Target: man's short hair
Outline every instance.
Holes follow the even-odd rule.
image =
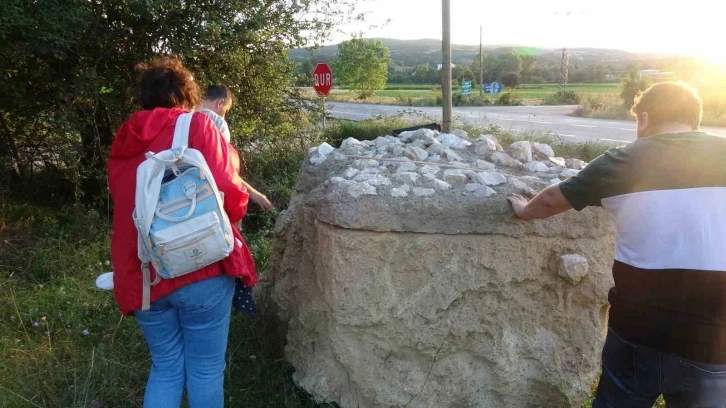
[[[215,101],[220,99],[224,99],[230,102],[230,103],[235,102],[236,98],[232,92],[227,86],[220,84],[209,85],[204,94],[203,99],[210,101]]]
[[[169,108],[191,108],[198,104],[200,97],[200,92],[191,72],[187,70],[179,59],[175,57],[159,57],[148,63],[138,64],[136,68],[139,73],[137,99],[144,110],[152,110],[158,107]]]
[[[684,82],[663,82],[654,85],[636,96],[630,113],[636,117],[644,112],[648,113],[649,124],[657,126],[667,123],[678,123],[689,124],[693,130],[698,129],[702,120],[702,111],[703,103],[696,90]]]

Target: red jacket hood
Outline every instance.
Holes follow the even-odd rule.
[[[118,131],[110,154],[112,158],[121,159],[134,157],[147,152],[150,144],[165,128],[174,126],[178,116],[187,112],[178,108],[157,108],[153,110],[145,110],[134,113],[129,120],[124,123]]]

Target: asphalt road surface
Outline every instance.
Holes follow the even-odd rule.
[[[578,118],[570,116],[575,106],[493,106],[491,107],[455,107],[453,111],[454,121],[486,126],[493,124],[514,132],[536,134],[553,134],[577,142],[593,141],[598,140],[615,144],[622,144],[636,140],[635,123],[630,121]],[[378,116],[392,116],[402,113],[411,117],[422,115],[434,121],[440,121],[442,117],[442,107],[414,107],[348,103],[331,102],[327,104],[328,114],[333,117],[354,120],[362,120]],[[726,128],[718,128],[704,127],[703,130],[716,135],[726,137]]]

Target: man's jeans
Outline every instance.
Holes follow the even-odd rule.
[[[219,408],[224,406],[223,376],[232,301],[235,285],[233,278],[222,275],[190,284],[152,303],[149,311],[135,311],[136,318],[144,335],[151,354],[152,365],[144,397],[144,408],[176,408],[180,406],[185,383],[190,407]]]
[[[651,408],[658,397],[662,394],[668,408],[722,408],[726,406],[726,365],[705,364],[685,359],[673,354],[660,352],[651,348],[626,341],[611,329],[609,330],[602,356],[602,372],[593,408]]]

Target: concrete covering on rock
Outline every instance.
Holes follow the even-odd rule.
[[[599,207],[561,214],[548,220],[526,222],[515,219],[506,198],[510,193],[534,194],[574,171],[552,161],[545,146],[532,152],[539,163],[527,167],[508,155],[491,135],[467,138],[420,130],[395,137],[385,136],[369,143],[346,140],[343,147],[331,152],[326,147],[312,149],[302,166],[289,208],[279,217],[267,272],[259,289],[281,320],[287,338],[286,357],[295,368],[294,382],[320,400],[336,402],[343,408],[401,407],[432,408],[479,407],[580,407],[600,369],[600,353],[607,324],[607,292],[613,283],[610,272],[613,249],[612,227],[606,214]],[[456,153],[460,161],[438,155],[437,160],[417,165],[403,155],[417,143],[430,143],[430,138]],[[491,140],[496,150],[484,152],[476,146],[484,140]],[[345,160],[331,160],[336,155],[344,155]]]

